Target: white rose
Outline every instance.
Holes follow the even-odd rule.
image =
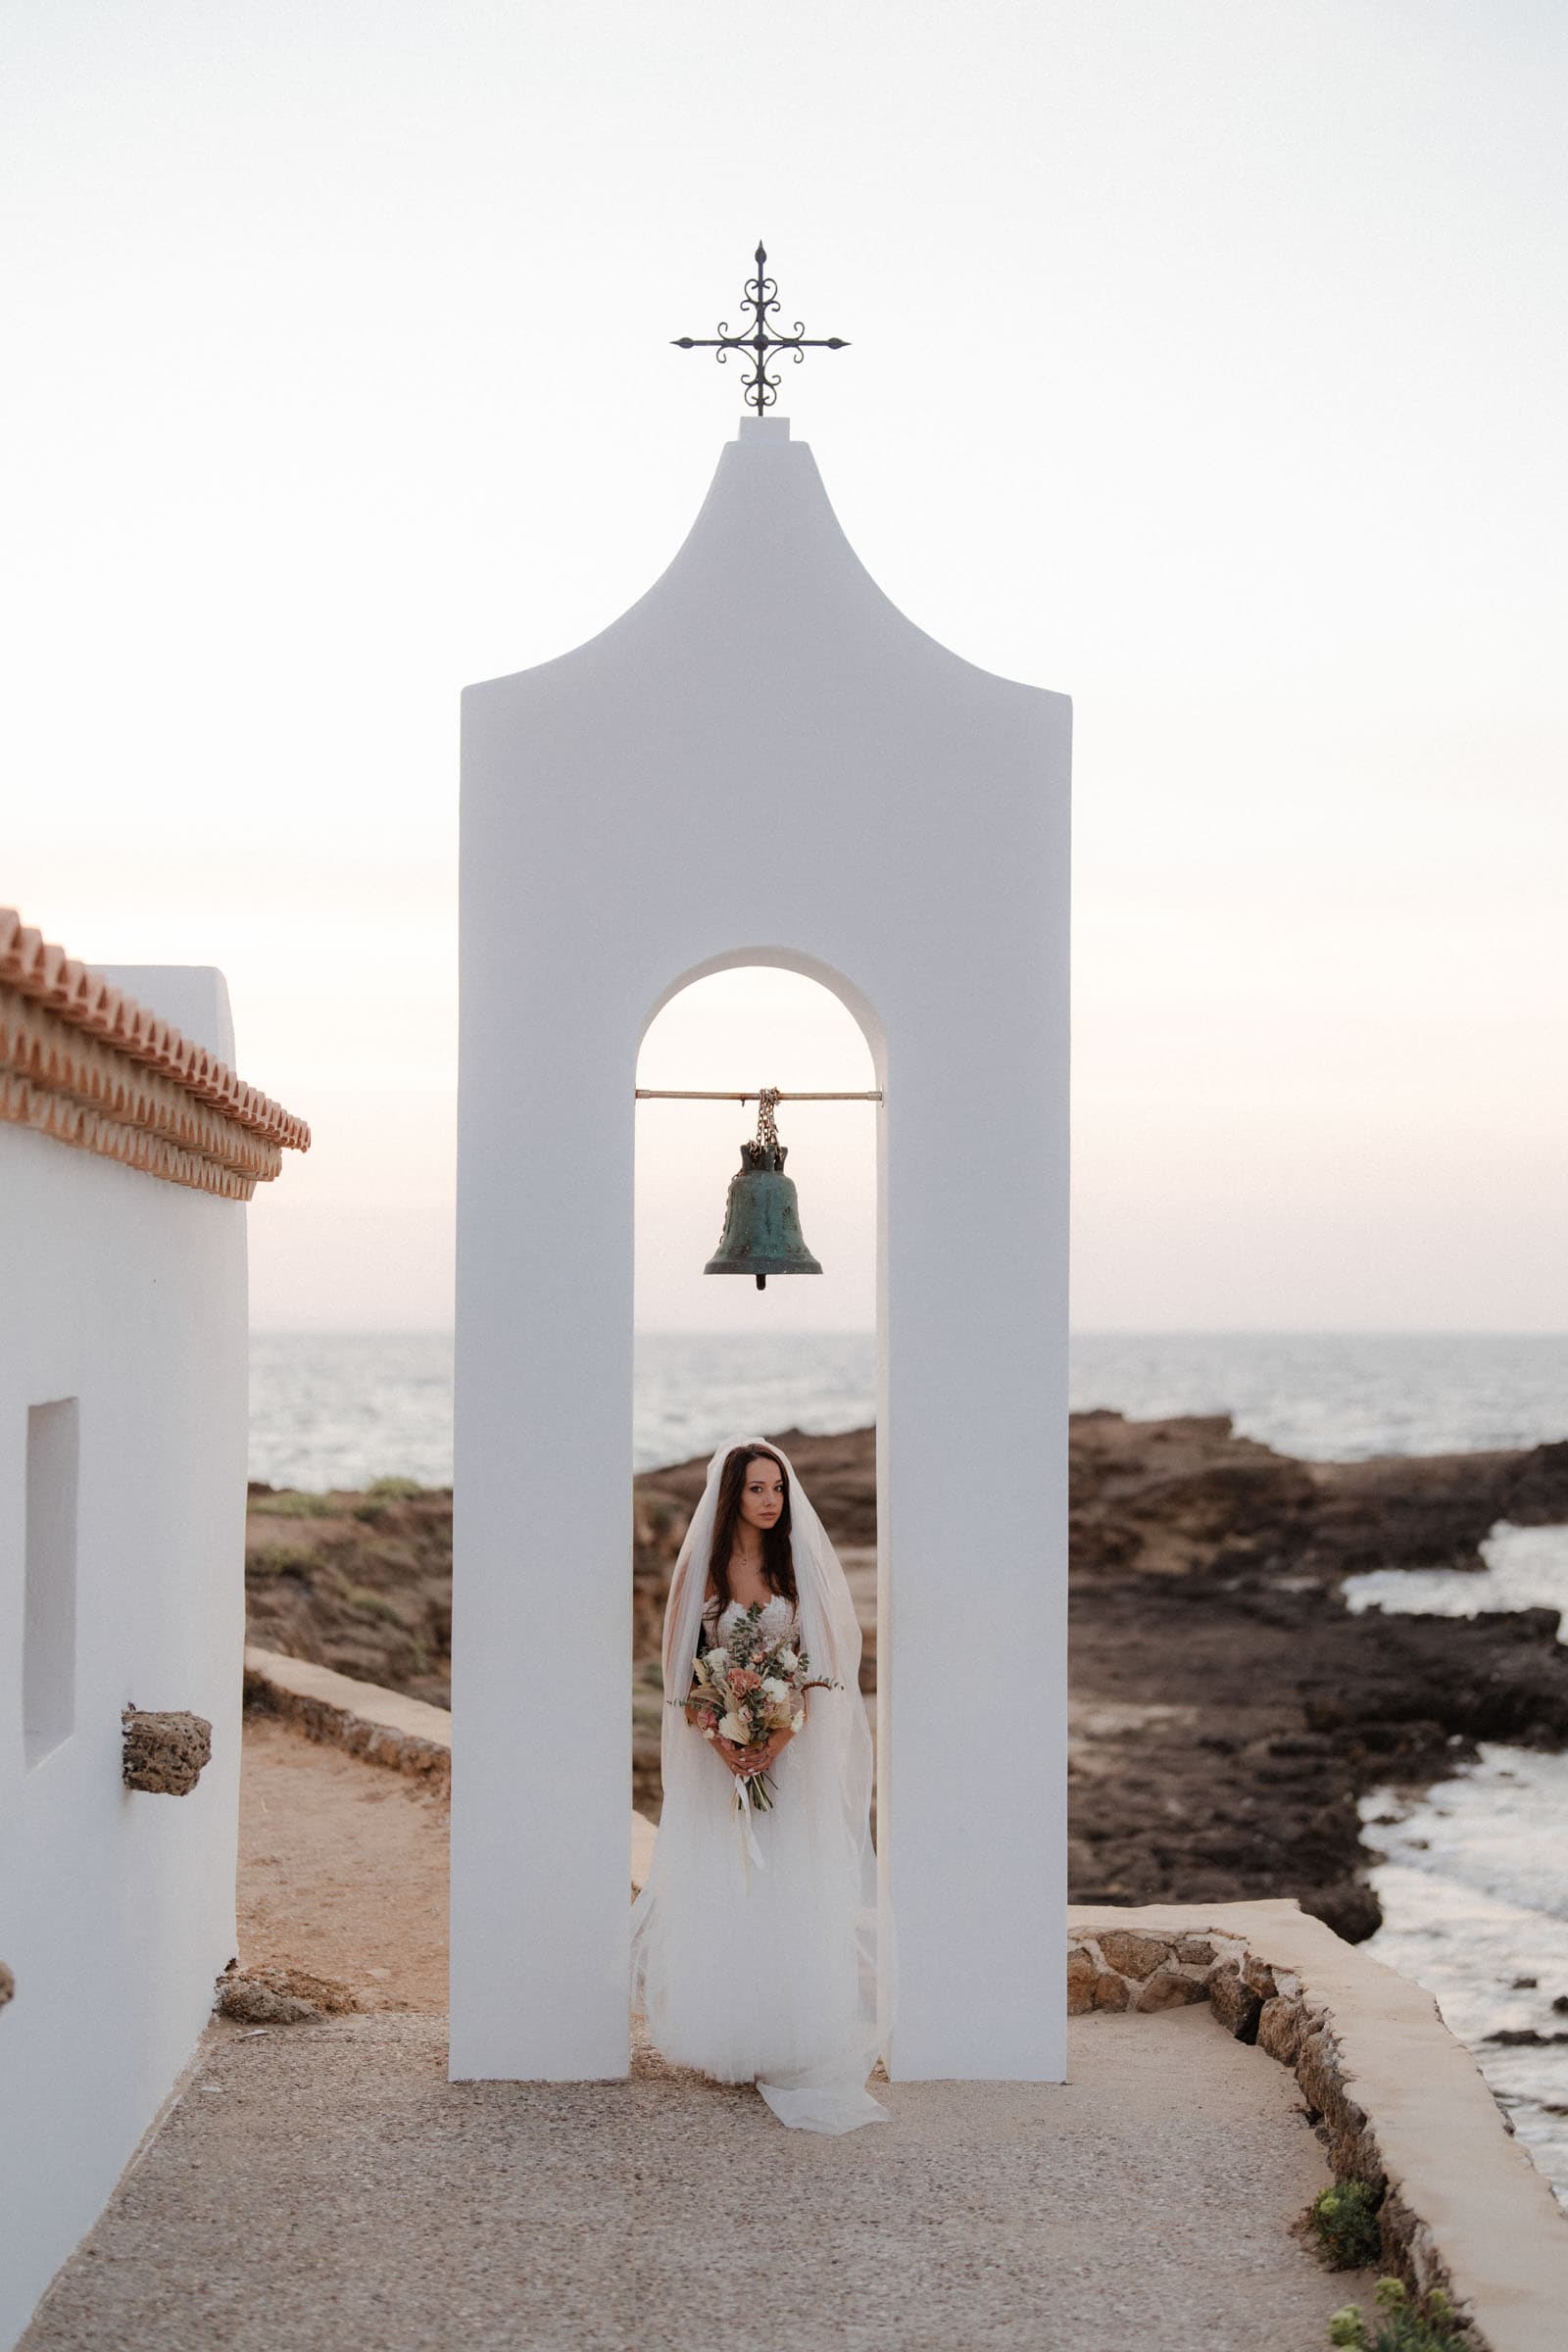
[[[778,1652],[778,1663],[788,1670],[793,1669],[798,1663],[798,1655],[791,1648],[785,1647]]]
[[[715,1675],[723,1670],[729,1663],[728,1653],[723,1649],[715,1647],[704,1655],[703,1663]]]
[[[786,1681],[775,1677],[768,1677],[763,1679],[761,1687],[763,1692],[771,1703],[775,1705],[789,1696],[789,1686]]]

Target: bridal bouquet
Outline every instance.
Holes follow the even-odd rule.
[[[808,1688],[842,1688],[829,1677],[811,1677],[807,1653],[785,1642],[769,1643],[760,1628],[761,1603],[754,1603],[731,1624],[726,1647],[716,1646],[696,1658],[691,1687],[681,1703],[688,1717],[710,1740],[719,1737],[743,1747],[762,1747],[775,1731],[798,1729],[802,1718],[796,1702]],[[737,1807],[769,1810],[774,1801],[765,1771],[737,1778]]]

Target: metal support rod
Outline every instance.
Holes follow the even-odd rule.
[[[698,1090],[663,1090],[638,1087],[634,1091],[636,1100],[721,1101],[743,1102],[760,1099],[761,1090],[712,1092]],[[779,1102],[881,1102],[884,1098],[879,1090],[846,1093],[824,1092],[794,1093],[779,1091],[774,1098]]]

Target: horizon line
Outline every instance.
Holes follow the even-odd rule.
[[[1314,1325],[1068,1325],[1067,1339],[1568,1339],[1568,1329],[1487,1326]],[[402,1339],[456,1340],[454,1326],[301,1325],[251,1325],[251,1339]],[[755,1346],[758,1335],[728,1329],[650,1326],[634,1330],[634,1344],[645,1339],[731,1340]],[[877,1339],[877,1328],[873,1325],[773,1332],[764,1338],[795,1340]]]

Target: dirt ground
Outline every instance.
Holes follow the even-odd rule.
[[[240,1971],[287,1976],[309,1994],[311,1978],[352,1996],[332,2005],[368,2011],[443,2014],[447,2006],[448,1815],[445,1804],[409,1778],[315,1741],[276,1718],[253,1712],[245,1720],[242,1767],[238,1912]]]

